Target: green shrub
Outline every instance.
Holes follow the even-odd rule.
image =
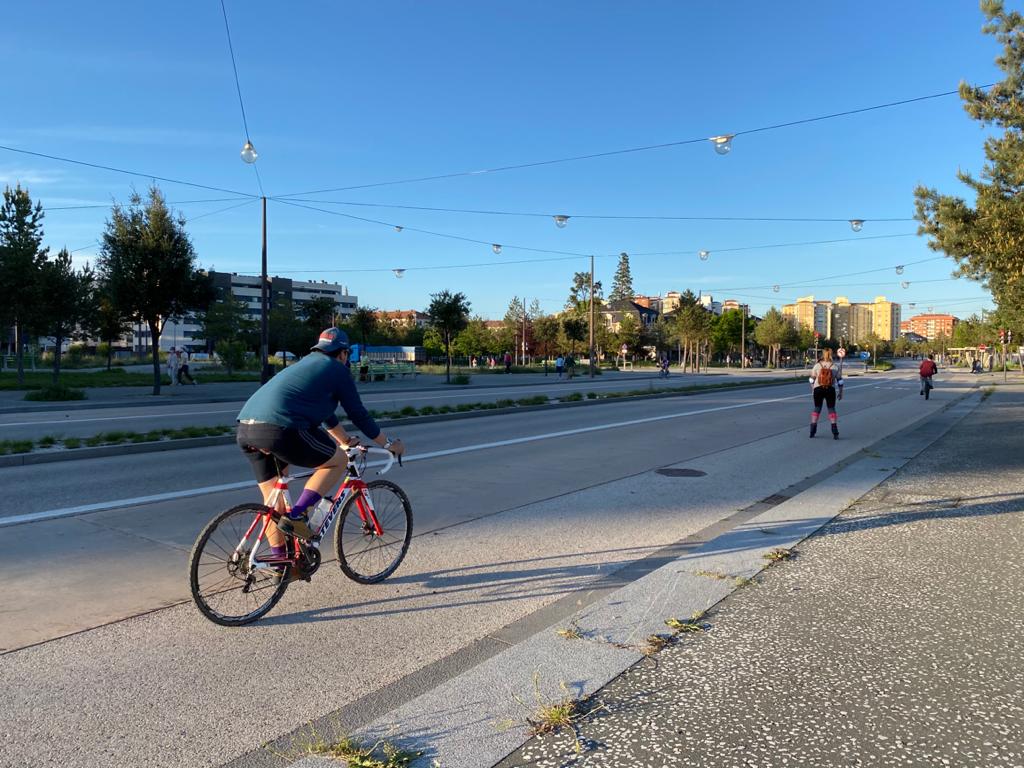
[[[420,407],[419,411],[420,415],[433,415],[437,412],[437,408],[430,405]]]
[[[456,405],[455,410],[458,412],[464,412],[471,411],[476,409],[476,405],[469,403],[464,403]]]
[[[76,449],[80,447],[82,442],[80,438],[74,437],[67,437],[69,438],[64,438],[63,443],[64,447],[68,449]]]
[[[39,447],[46,448],[53,447],[56,442],[56,438],[52,436],[45,436],[39,439],[37,443]]]
[[[400,416],[413,416],[417,415],[417,409],[412,406],[405,406],[398,412]]]
[[[465,374],[458,374],[453,376],[450,383],[457,385],[468,385],[470,382],[470,376]]]
[[[575,392],[569,394],[562,398],[564,402],[575,402],[583,400],[583,393]]]
[[[36,390],[31,390],[25,394],[24,399],[28,401],[60,401],[81,400],[85,399],[85,393],[81,390],[77,389],[73,389],[63,385],[57,386],[49,386]]]
[[[540,405],[548,403],[548,397],[544,395],[538,395],[520,399],[516,401],[518,405],[525,406]]]
[[[440,414],[446,414],[452,412],[453,409],[451,405],[443,405],[438,407],[437,412]]]
[[[496,406],[499,408],[508,408],[516,406],[516,401],[509,399],[500,399],[496,401]]]
[[[587,399],[592,400],[599,398],[598,397],[598,393],[591,391],[586,394]]]

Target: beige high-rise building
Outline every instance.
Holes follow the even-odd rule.
[[[846,343],[857,343],[873,330],[873,317],[872,304],[860,303],[851,303],[847,297],[839,296],[834,301],[831,310],[832,334],[831,338]]]
[[[889,341],[895,340],[899,336],[901,317],[899,304],[888,301],[883,295],[875,298],[872,305],[873,321],[873,332],[882,339]]]
[[[819,334],[820,338],[829,338],[831,333],[831,312],[832,302],[824,301],[815,301],[813,296],[798,297],[795,303],[784,305],[782,311],[784,315],[790,317],[798,328],[807,328]]]

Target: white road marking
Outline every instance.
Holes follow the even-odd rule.
[[[712,413],[807,398],[807,393],[795,395],[698,409],[558,431],[416,454],[405,457],[405,461],[418,461],[562,437]],[[149,503],[172,500],[254,487],[253,480],[224,484],[90,504],[0,518],[0,528],[14,525],[124,508]],[[867,384],[846,386],[848,390],[872,386]],[[368,462],[368,467],[382,466],[384,461]]]

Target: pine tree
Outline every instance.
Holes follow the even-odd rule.
[[[958,171],[957,178],[974,192],[976,198],[973,207],[960,197],[939,194],[935,189],[921,186],[915,190],[917,218],[921,223],[918,233],[930,235],[929,248],[946,254],[957,261],[959,275],[986,282],[1003,315],[1020,317],[1024,295],[1024,174],[1024,17],[1018,12],[1006,12],[1000,0],[982,0],[981,8],[987,19],[983,32],[994,36],[1005,48],[995,62],[1007,76],[988,91],[961,82],[960,93],[966,113],[986,126],[993,125],[1005,131],[1002,135],[989,137],[983,146],[987,160],[979,178],[966,171]]]
[[[620,301],[631,301],[634,296],[628,253],[621,253],[617,269],[613,279],[612,287],[609,296],[609,302],[614,303]]]
[[[26,327],[35,324],[37,319],[35,315],[41,286],[42,270],[49,250],[41,247],[44,234],[42,224],[44,215],[41,203],[33,204],[29,193],[18,185],[13,191],[7,186],[3,193],[3,202],[0,206],[0,329],[14,324],[18,379],[19,386],[24,384],[24,354]]]

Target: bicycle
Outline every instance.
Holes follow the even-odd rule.
[[[280,475],[267,505],[251,503],[232,507],[211,520],[197,538],[191,553],[189,569],[191,594],[200,612],[211,621],[222,626],[241,626],[260,619],[279,602],[291,581],[302,579],[308,581],[321,565],[320,543],[337,517],[335,549],[342,573],[359,584],[373,584],[384,580],[399,567],[408,550],[412,534],[412,509],[407,494],[395,483],[382,479],[366,482],[362,479],[369,452],[387,454],[387,461],[377,474],[385,474],[392,467],[396,456],[384,449],[357,445],[347,450],[349,461],[346,475],[331,501],[331,505],[309,542],[287,535],[287,555],[272,556],[265,532],[280,518],[279,505],[291,509],[288,482],[307,475]]]

